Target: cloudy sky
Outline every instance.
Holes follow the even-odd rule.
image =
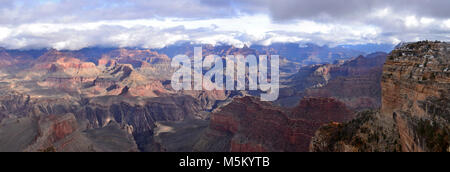
[[[276,42],[309,42],[328,45],[376,43],[389,43],[396,44],[402,41],[416,41],[424,39],[450,41],[450,0],[289,0],[0,0],[0,47],[15,49],[50,48],[75,50],[85,47],[98,46],[160,48],[182,41],[189,41],[193,43],[218,44],[230,44],[238,46],[257,44],[266,45]]]

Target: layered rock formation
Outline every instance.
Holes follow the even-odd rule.
[[[381,111],[382,114],[393,118],[397,121],[403,147],[403,151],[444,151],[448,149],[449,143],[449,136],[450,104],[450,73],[449,69],[450,65],[450,45],[445,43],[419,42],[399,47],[390,54],[389,58],[384,67],[382,83],[383,91],[383,103]],[[423,128],[427,130],[431,129],[434,131],[426,131],[422,133]]]
[[[0,48],[0,66],[3,67],[12,65],[14,62],[14,60],[10,55],[4,48]]]
[[[105,128],[99,129],[84,130],[79,126],[78,122],[73,114],[67,114],[65,115],[54,115],[34,117],[29,117],[14,119],[10,119],[1,123],[0,138],[0,152],[9,151],[16,152],[20,151],[33,152],[52,152],[61,151],[94,152],[98,151],[105,152],[121,152],[138,151],[137,147],[131,135],[124,130],[117,124],[112,123]]]
[[[301,45],[294,43],[276,43],[269,46],[260,46],[256,45],[251,47],[263,53],[268,54],[276,54],[285,57],[289,60],[294,62],[298,62],[302,64],[307,65],[326,63],[332,63],[338,60],[342,60],[347,59],[361,55],[364,55],[365,53],[354,50],[348,49],[341,47],[336,47],[332,48],[327,46],[320,46],[312,44]]]
[[[14,73],[2,70],[2,78],[0,100],[0,122],[6,122],[17,119],[33,121],[37,125],[28,129],[31,134],[22,137],[14,134],[13,130],[7,130],[13,141],[20,142],[24,137],[37,138],[36,133],[40,127],[45,135],[39,136],[40,141],[26,142],[23,147],[11,149],[7,147],[1,150],[18,151],[36,151],[45,150],[60,151],[137,151],[138,146],[140,151],[153,150],[149,148],[153,143],[153,131],[158,121],[182,121],[186,119],[205,119],[206,117],[197,113],[203,111],[207,105],[214,103],[197,101],[195,97],[187,96],[173,92],[162,83],[168,79],[163,77],[150,77],[143,68],[154,68],[167,75],[171,75],[170,70],[157,65],[170,65],[170,60],[167,56],[158,54],[148,50],[132,50],[120,49],[106,51],[99,54],[89,50],[69,51],[48,50],[37,57],[25,56],[30,62],[30,68],[16,68],[20,63],[8,63],[9,67],[14,68]],[[125,145],[129,141],[133,143],[134,147],[126,146],[127,150],[119,145],[110,144],[94,138],[101,138]],[[64,114],[72,114],[76,122],[71,119],[66,121]],[[9,54],[5,51],[4,59],[10,60]],[[144,64],[136,69],[134,65],[138,63]],[[100,59],[95,59],[90,55],[96,55]],[[15,53],[18,58],[22,52]],[[57,124],[53,125],[53,118]],[[63,123],[59,123],[61,117]]]
[[[312,151],[401,151],[409,151],[416,152],[431,151],[442,152],[449,151],[449,147],[450,141],[449,137],[450,129],[449,123],[450,107],[449,101],[450,79],[450,73],[448,69],[450,66],[450,45],[446,43],[434,42],[426,42],[411,43],[400,46],[389,55],[383,70],[382,85],[382,107],[379,113],[370,113],[371,119],[364,122],[354,122],[337,126],[336,127],[330,126],[322,128],[317,134],[316,139],[312,144]],[[351,132],[350,138],[360,138],[359,142],[350,142],[347,138],[334,137],[334,140],[326,137],[339,135],[344,130]],[[356,137],[355,133],[362,132],[360,128],[356,128],[351,126],[365,126],[365,131],[372,131],[379,130],[376,134]],[[375,145],[384,145],[387,143],[395,143],[401,146],[395,148],[390,147],[374,149]],[[371,142],[369,138],[373,137],[377,138],[381,136],[392,139],[382,140],[378,139],[377,142]],[[341,149],[342,145],[346,145],[346,147],[352,147],[355,149]],[[357,146],[359,145],[370,145],[365,147]]]
[[[211,116],[210,126],[196,145],[195,149],[198,151],[227,151],[238,152],[295,151],[307,151],[311,137],[314,135],[315,130],[324,124],[333,121],[338,121],[342,122],[352,118],[353,114],[344,104],[334,99],[318,98],[314,98],[304,99],[297,108],[286,110],[266,102],[261,102],[251,97],[245,97],[243,98],[238,98],[214,112]]]
[[[371,109],[379,108],[381,105],[381,88],[380,84],[383,65],[385,61],[387,54],[383,53],[375,53],[367,56],[366,57],[360,56],[354,59],[336,64],[318,65],[314,65],[301,68],[298,73],[290,77],[290,79],[284,82],[285,87],[280,90],[280,98],[277,103],[283,106],[295,106],[304,97],[332,97],[338,99],[354,110]]]
[[[147,150],[147,148],[152,142],[153,132],[156,127],[155,123],[159,121],[181,121],[191,119],[204,119],[205,117],[198,113],[204,109],[200,102],[188,96],[184,96],[157,98],[141,98],[118,96],[113,96],[77,99],[75,98],[32,98],[27,95],[6,93],[0,97],[1,116],[0,121],[7,121],[12,119],[27,118],[35,119],[36,117],[44,119],[55,114],[73,114],[77,121],[83,122],[76,127],[72,127],[83,131],[101,129],[107,127],[112,123],[115,123],[132,135],[141,150]],[[66,133],[67,127],[60,127],[56,126],[56,132]],[[57,137],[63,137],[64,133]]]
[[[53,62],[48,62],[44,63],[36,64],[34,70],[38,72],[42,70],[46,71],[46,73],[43,77],[41,82],[37,82],[41,86],[60,89],[69,91],[72,90],[78,90],[85,84],[93,81],[100,72],[94,63],[86,62],[82,62],[81,60],[74,58],[60,58]]]
[[[51,136],[40,137],[44,141],[34,142],[27,142],[25,147],[11,149],[11,151],[36,151],[43,149],[51,148],[56,151],[77,151],[77,149],[64,149],[59,147],[60,140],[68,140],[75,133],[86,133],[81,137],[73,137],[78,142],[95,142],[86,140],[90,133],[103,133],[110,136],[109,130],[117,132],[116,128],[122,129],[132,136],[131,140],[136,143],[140,151],[154,151],[154,146],[156,142],[153,137],[157,122],[172,122],[188,120],[206,120],[209,116],[201,113],[214,107],[216,102],[225,99],[230,95],[222,91],[173,91],[168,81],[174,69],[170,68],[170,59],[166,56],[149,50],[111,49],[100,50],[95,48],[76,51],[59,51],[52,49],[26,56],[26,52],[13,51],[14,57],[2,49],[0,59],[4,60],[9,70],[5,68],[0,69],[1,86],[0,95],[0,123],[16,119],[28,119],[37,123],[52,116],[57,120],[65,114],[73,114],[78,124],[70,123],[53,127],[45,127],[47,132],[57,132],[57,139]],[[99,142],[102,146],[96,147],[96,151],[109,151],[108,144]],[[14,62],[16,56],[20,60],[26,59],[29,65],[21,67],[22,62]],[[40,125],[29,129],[31,133],[36,130]],[[19,140],[24,138],[15,135],[11,135]],[[112,124],[120,126],[108,129]],[[48,121],[42,124],[52,123]],[[50,141],[46,141],[50,137]]]
[[[416,56],[426,56],[428,60],[416,62],[408,62],[416,59],[405,53],[417,48],[408,48],[395,54],[388,60],[383,80],[383,108],[380,113],[372,112],[349,123],[340,124],[355,117],[353,111],[371,108],[379,108],[381,104],[381,85],[382,67],[387,54],[378,53],[332,64],[307,66],[288,79],[284,77],[297,70],[300,63],[313,61],[323,53],[310,53],[307,58],[295,64],[284,57],[281,68],[283,84],[279,104],[290,104],[291,108],[278,107],[270,103],[261,102],[254,98],[240,96],[253,93],[224,91],[176,91],[170,88],[170,78],[174,70],[170,66],[170,58],[163,54],[148,50],[126,49],[85,49],[77,51],[67,51],[47,50],[30,54],[17,51],[0,51],[0,65],[6,65],[0,71],[0,142],[0,151],[182,151],[226,151],[249,152],[280,151],[307,151],[317,129],[324,124],[334,122],[332,126],[319,132],[311,149],[317,151],[433,151],[444,147],[448,138],[448,128],[442,127],[448,125],[448,56],[440,58],[447,49],[439,44],[418,50]],[[203,46],[203,55],[216,54],[221,56],[261,54],[257,49],[227,46]],[[327,52],[330,59],[345,59],[348,55]],[[192,56],[194,48],[186,47],[178,53]],[[313,47],[314,52],[322,49]],[[268,50],[266,54],[277,53]],[[19,136],[18,131],[25,134]]]
[[[160,80],[154,80],[148,78],[144,75],[135,70],[131,64],[116,64],[111,67],[105,69],[102,74],[98,75],[95,80],[93,80],[92,84],[86,87],[86,91],[90,91],[91,94],[110,95],[119,95],[125,93],[129,93],[130,96],[153,97],[158,97],[160,94],[169,93],[169,91],[162,84]]]
[[[401,151],[402,147],[399,141],[400,136],[397,130],[393,127],[395,123],[389,119],[383,118],[377,111],[364,111],[359,113],[356,119],[346,123],[332,123],[322,127],[318,131],[311,141],[310,151],[315,152],[397,152]]]
[[[132,67],[140,67],[145,63],[153,64],[164,63],[170,63],[170,58],[166,55],[157,53],[150,50],[135,50],[123,49],[124,48],[116,50],[109,52],[110,53],[104,55],[103,58],[107,58],[114,59],[119,63],[126,64],[130,64],[134,66]]]

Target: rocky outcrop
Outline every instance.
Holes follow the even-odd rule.
[[[450,45],[446,43],[428,42],[420,42],[400,46],[390,54],[384,68],[382,83],[383,93],[383,103],[381,111],[382,114],[393,118],[397,121],[403,147],[403,151],[444,151],[448,149],[449,143],[448,137],[449,132],[450,108],[449,100],[450,94],[450,71],[448,71],[450,64]],[[434,126],[425,129],[431,129],[435,131],[425,131],[432,134],[423,135],[420,130],[427,126]],[[447,138],[447,143],[440,143],[439,138],[433,138],[442,136],[441,140]],[[435,140],[436,143],[429,140]],[[436,144],[440,145],[439,149]]]
[[[204,108],[200,102],[188,96],[181,96],[158,98],[140,98],[120,96],[114,96],[76,99],[78,98],[34,98],[27,95],[6,93],[0,97],[1,118],[0,121],[5,121],[20,118],[31,118],[38,117],[44,119],[49,116],[56,114],[65,114],[70,113],[74,115],[78,121],[84,121],[77,126],[81,131],[101,129],[109,126],[111,122],[117,123],[121,127],[126,128],[127,132],[131,134],[139,146],[140,150],[145,150],[148,145],[152,143],[153,131],[156,126],[155,123],[159,121],[181,121],[191,119],[205,119],[205,116],[198,113]],[[61,134],[56,134],[57,138],[66,133],[67,125],[57,126],[53,127],[58,130],[62,129]]]
[[[347,121],[353,118],[352,112],[347,107],[347,106],[338,100],[331,98],[318,98],[310,97],[302,100],[299,105],[292,110],[292,116],[295,116],[295,118],[305,119],[312,122],[320,124],[320,123],[337,122]]]
[[[156,124],[157,128],[154,129],[153,144],[148,147],[152,149],[149,151],[165,152],[192,152],[196,143],[208,127],[209,121],[198,119],[193,120],[157,122]],[[206,111],[202,113],[207,113]]]
[[[308,150],[309,142],[314,133],[322,124],[334,121],[342,122],[352,118],[352,113],[348,110],[344,104],[334,99],[318,98],[312,98],[304,99],[297,108],[286,110],[266,102],[262,102],[250,97],[237,98],[232,102],[216,111],[211,116],[210,128],[205,133],[196,146],[198,151],[207,151],[211,150],[218,151],[247,152],[256,152],[275,151],[279,152],[286,151],[294,151],[299,152]],[[216,150],[217,146],[223,150]],[[217,145],[212,148],[208,145]],[[225,143],[220,141],[226,141]]]
[[[280,89],[280,98],[277,103],[283,106],[295,106],[304,97],[333,97],[343,102],[349,107],[354,110],[375,109],[381,107],[381,85],[380,85],[383,66],[386,59],[387,54],[383,53],[374,53],[365,57],[361,56],[357,58],[336,64],[316,65],[308,66],[302,68],[285,83],[283,84],[288,86]]]
[[[125,49],[124,48],[120,49],[114,50],[108,53],[104,54],[103,59],[102,61],[99,61],[99,65],[103,65],[108,63],[107,61],[105,64],[105,60],[109,59],[113,60],[118,63],[123,64],[131,64],[133,67],[138,68],[142,67],[143,64],[147,63],[151,64],[166,63],[170,63],[170,59],[167,55],[161,54],[158,53],[150,50],[135,50]]]
[[[5,49],[1,48],[0,49],[0,66],[2,67],[9,66],[15,63],[15,61],[11,56]]]
[[[31,100],[30,96],[13,92],[11,93],[0,92],[0,123],[4,118],[8,118],[13,116],[18,117],[22,117],[27,116],[30,112],[30,105],[31,107],[30,100]]]
[[[383,70],[383,74],[381,82],[382,88],[382,106],[379,113],[371,113],[371,118],[362,122],[354,122],[336,126],[328,126],[319,131],[311,146],[312,151],[394,151],[417,152],[445,152],[449,150],[450,141],[449,137],[450,129],[449,123],[450,107],[449,101],[450,79],[450,73],[448,69],[450,66],[450,47],[448,43],[432,42],[426,41],[401,45],[389,55]],[[393,147],[379,148],[380,145],[395,144],[400,146]],[[349,137],[341,137],[342,131],[350,133]],[[339,149],[344,145],[351,147],[356,149]],[[359,133],[373,132],[370,135],[363,135]],[[354,139],[359,139],[356,143]],[[367,145],[362,148],[361,145]],[[383,139],[379,139],[381,135]]]
[[[169,93],[169,90],[166,89],[160,80],[146,78],[146,77],[134,69],[132,65],[128,64],[117,64],[105,69],[102,74],[97,77],[88,88],[87,92],[88,91],[93,92],[93,94],[108,95],[120,95],[126,89],[130,96],[149,97],[157,97],[160,95]]]
[[[276,43],[269,46],[260,46],[256,45],[251,47],[263,53],[270,54],[276,54],[285,57],[290,61],[299,62],[304,65],[318,64],[325,63],[332,63],[338,60],[342,60],[347,59],[361,55],[364,55],[364,53],[350,49],[343,48],[338,46],[333,48],[326,46],[320,46],[312,44],[299,45],[295,43]]]
[[[320,128],[316,133],[315,137],[311,140],[310,151],[315,152],[397,152],[401,151],[402,147],[400,143],[400,136],[397,130],[395,130],[395,123],[389,119],[384,118],[379,112],[373,111],[364,111],[357,114],[357,118],[349,122],[343,123],[330,123]]]
[[[54,144],[60,141],[73,134],[78,130],[78,125],[74,115],[72,114],[65,115],[59,116],[51,115],[43,117],[36,117],[38,129],[37,127],[37,134],[36,138],[31,145],[26,148],[25,151],[33,151],[44,150],[47,148],[54,147],[56,152],[57,149],[63,149],[63,147],[55,147]],[[65,145],[60,145],[63,146]]]
[[[376,109],[381,107],[381,85],[380,85],[383,66],[386,59],[387,54],[383,53],[375,53],[365,57],[361,56],[336,67],[331,67],[330,72],[331,78],[325,86],[315,89],[309,89],[306,91],[306,95],[320,97],[334,97],[345,103],[348,106],[355,110]]]
[[[78,91],[85,84],[93,81],[100,72],[97,68],[95,64],[90,62],[84,62],[79,59],[65,56],[63,53],[51,51],[37,59],[36,63],[30,71],[28,75],[34,76],[36,75],[40,75],[41,79],[37,84],[40,86],[64,90],[69,91]]]
[[[130,135],[116,124],[111,124],[104,128],[85,130],[81,127],[73,114],[68,114],[64,115],[53,115],[34,117],[29,117],[14,119],[10,119],[1,123],[0,138],[0,151],[22,152],[20,151],[31,152],[94,152],[98,151],[107,152],[113,151],[118,152],[138,151],[136,144]],[[108,139],[108,143],[104,141]]]

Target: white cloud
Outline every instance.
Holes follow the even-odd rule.
[[[422,17],[420,20],[420,23],[424,25],[429,25],[436,21],[435,19],[426,17]]]
[[[0,27],[0,41],[6,38],[10,35],[11,32],[10,29],[9,29],[5,27]]]
[[[258,42],[257,43],[265,46],[272,45],[270,44],[277,43],[291,42],[295,42],[308,41],[304,38],[302,38],[293,36],[281,35],[275,33],[272,33],[268,34],[266,39],[262,39]]]
[[[414,27],[418,27],[420,23],[419,22],[416,17],[417,16],[409,16],[405,18],[405,26],[409,28]]]
[[[391,9],[386,7],[386,8],[375,10],[376,11],[372,13],[371,16],[373,17],[382,18],[387,17],[392,14],[392,13]]]
[[[444,20],[444,24],[449,30],[450,28],[450,19],[449,19],[445,21]]]
[[[168,1],[138,0],[129,1],[121,0],[107,1],[103,0],[93,1],[89,0],[67,1],[42,0],[38,1],[17,0],[13,2],[0,0],[0,46],[8,48],[42,48],[51,47],[59,49],[78,49],[90,46],[105,46],[159,48],[181,41],[188,41],[198,43],[217,44],[221,43],[230,44],[240,47],[246,44],[261,44],[266,45],[277,42],[311,42],[321,44],[394,43],[424,39],[437,39],[448,41],[450,30],[450,14],[446,8],[449,1],[439,0],[426,3],[419,0],[404,0],[392,1],[382,0],[370,3],[358,0],[324,0],[320,1],[292,0],[232,0],[228,1],[206,0],[172,0]]]
[[[211,44],[215,45],[220,43],[229,44],[239,47],[246,45],[257,44],[267,45],[278,42],[310,42],[333,45],[342,44],[373,43],[399,42],[398,38],[416,40],[418,35],[408,35],[401,37],[383,36],[383,28],[362,23],[343,24],[337,23],[322,23],[311,20],[296,20],[286,23],[273,22],[268,15],[246,15],[234,18],[190,19],[171,18],[159,19],[117,20],[107,21],[67,23],[63,24],[47,23],[40,23],[24,24],[16,26],[2,27],[4,31],[0,36],[0,45],[9,48],[39,48],[52,47],[58,49],[79,49],[91,46],[108,46],[127,47],[160,48],[173,44],[179,41],[189,41],[194,43]],[[404,20],[406,27],[412,28],[424,25],[431,26],[438,22],[433,19],[424,18],[418,19],[413,15]]]

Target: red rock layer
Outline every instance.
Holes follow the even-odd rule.
[[[294,75],[290,79],[285,85],[290,86],[280,89],[280,97],[278,103],[284,106],[293,107],[304,97],[333,97],[345,103],[350,108],[354,110],[376,109],[381,107],[381,86],[380,86],[383,64],[386,58],[387,54],[383,53],[374,53],[365,57],[361,56],[352,60],[341,62],[337,64],[314,65],[303,67]]]
[[[233,138],[229,144],[232,152],[254,152],[277,151],[308,151],[310,140],[318,128],[323,124],[335,121],[340,122],[350,119],[353,115],[344,104],[334,99],[318,98],[308,98],[303,100],[297,108],[290,110],[286,110],[273,106],[269,103],[257,101],[255,98],[246,97],[236,99],[231,103],[220,109],[221,110],[212,114],[211,119],[210,129],[218,132],[231,134]]]

